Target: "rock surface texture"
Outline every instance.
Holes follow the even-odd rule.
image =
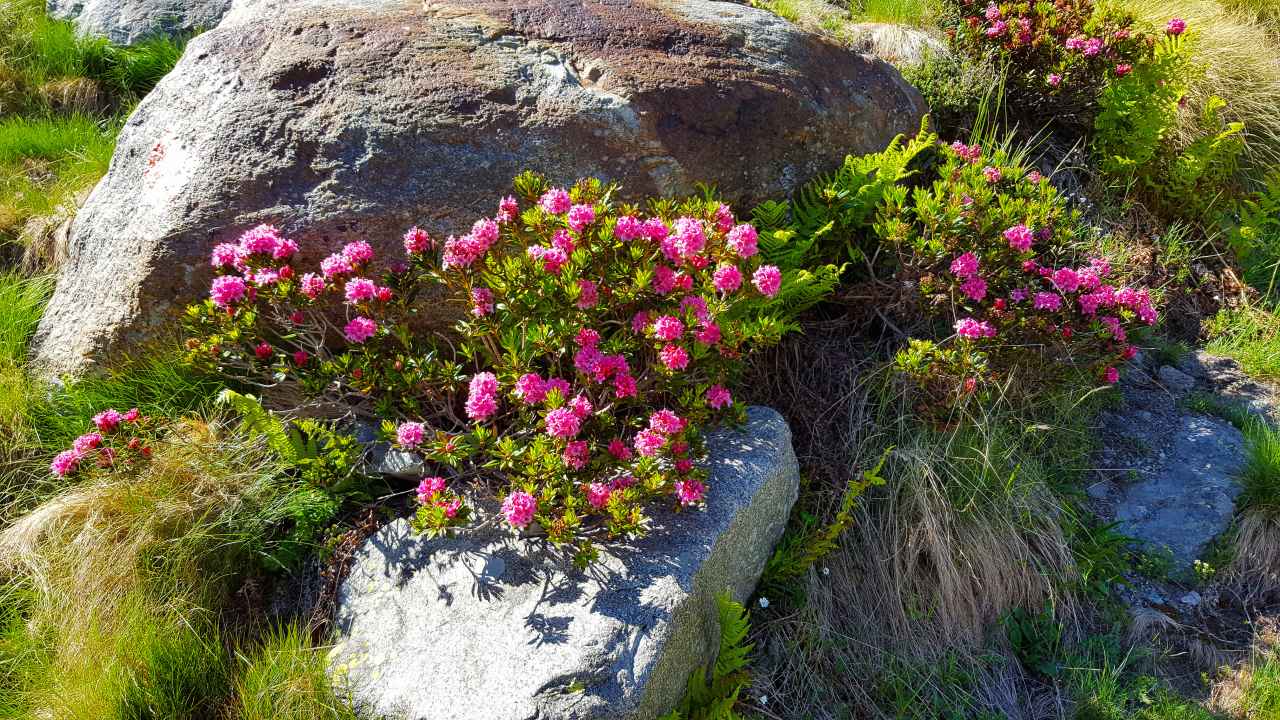
[[[1227,529],[1235,514],[1235,500],[1240,490],[1236,477],[1247,457],[1243,433],[1224,419],[1188,410],[1183,401],[1194,391],[1263,415],[1274,406],[1268,388],[1247,378],[1232,361],[1199,352],[1187,354],[1176,366],[1138,363],[1127,371],[1121,387],[1126,402],[1123,411],[1103,413],[1103,449],[1097,462],[1100,476],[1088,491],[1103,518],[1118,523],[1117,530],[1159,553],[1169,552],[1177,570],[1188,570],[1213,539]]]
[[[256,22],[233,18],[192,41],[179,64],[140,105],[121,133],[110,169],[74,222],[69,256],[37,336],[37,360],[51,373],[72,372],[146,337],[181,304],[203,295],[210,277],[207,256],[212,246],[264,221],[278,225],[317,257],[354,238],[364,238],[399,255],[399,236],[414,223],[436,233],[462,233],[479,217],[490,215],[516,173],[531,167],[560,183],[591,175],[622,182],[626,196],[689,193],[697,181],[716,182],[744,211],[761,198],[781,196],[851,154],[879,150],[898,133],[914,131],[925,108],[920,96],[887,63],[850,52],[762,10],[710,0],[469,0],[456,3],[336,5],[314,1]]]
[[[719,635],[715,596],[728,589],[739,602],[750,596],[798,494],[798,468],[786,422],[771,409],[750,408],[748,425],[740,431],[721,431],[711,436],[711,481],[706,511],[657,514],[653,533],[630,547],[602,554],[601,563],[584,574],[564,569],[533,543],[506,535],[428,540],[412,535],[405,520],[391,523],[364,544],[338,594],[338,621],[343,637],[330,656],[336,683],[348,685],[358,706],[367,716],[424,720],[550,720],[569,719],[652,720],[672,708],[683,693],[690,672],[713,659]]]
[[[48,0],[46,8],[49,15],[56,18],[73,21],[79,33],[86,35],[104,36],[116,44],[128,45],[159,36],[178,36],[216,27],[231,7],[232,0]]]

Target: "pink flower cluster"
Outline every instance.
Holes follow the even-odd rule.
[[[490,372],[482,372],[474,375],[469,384],[469,391],[465,406],[465,410],[468,417],[473,420],[484,420],[496,413],[498,406],[498,400],[497,396],[499,384],[495,375]]]
[[[96,431],[83,434],[73,441],[72,447],[57,454],[50,464],[50,471],[55,477],[64,478],[72,474],[91,458],[95,458],[99,467],[110,467],[115,464],[121,450],[108,444],[109,440],[115,437],[119,431],[126,430],[142,421],[139,410],[134,408],[122,413],[114,409],[106,409],[91,418]],[[136,435],[131,435],[123,445],[123,450],[145,458],[150,457],[151,449]]]
[[[514,528],[526,528],[532,521],[537,508],[537,500],[531,495],[524,491],[517,491],[507,495],[502,504],[502,512],[508,523]]]

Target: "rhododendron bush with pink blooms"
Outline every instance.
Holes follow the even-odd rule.
[[[1090,128],[1100,90],[1116,77],[1123,77],[1151,58],[1154,35],[1136,24],[1132,14],[1113,4],[1096,3],[1092,0],[1022,0],[997,2],[990,0],[951,0],[960,19],[948,32],[961,47],[980,53],[993,52],[1007,63],[1009,81],[1007,106],[1029,109],[1039,119],[1073,124],[1081,132]]]
[[[654,503],[690,508],[706,499],[704,429],[742,414],[730,387],[746,352],[779,339],[786,324],[769,313],[783,282],[781,270],[760,260],[756,230],[715,199],[656,200],[643,207],[615,202],[616,189],[588,179],[568,189],[550,187],[542,177],[527,172],[515,180],[516,196],[500,199],[492,217],[482,218],[464,235],[439,239],[415,228],[404,234],[404,253],[379,258],[368,244],[356,241],[312,268],[294,266],[299,248],[272,227],[257,227],[212,252],[217,275],[207,301],[189,309],[191,357],[249,385],[282,410],[375,418],[396,447],[422,455],[429,469],[417,489],[417,528],[434,533],[466,523],[476,500],[491,498],[510,527],[576,545],[582,560],[594,553],[593,540],[642,533],[647,527],[645,508]],[[458,320],[451,332],[440,332],[441,316]]]
[[[1158,319],[1150,291],[1128,285],[1106,258],[1081,254],[1080,249],[1097,245],[1076,211],[1070,210],[1048,179],[1028,170],[1002,148],[991,151],[958,143],[940,145],[937,177],[929,186],[891,191],[877,223],[877,233],[899,251],[900,279],[917,285],[925,310],[941,324],[939,336],[949,336],[948,344],[965,352],[955,353],[930,342],[916,343],[899,355],[898,364],[926,390],[927,402],[946,408],[995,376],[1019,367],[1035,376],[1040,384],[1069,370],[1091,373],[1101,382],[1114,383],[1118,366],[1137,354],[1128,337],[1135,327],[1152,326]]]

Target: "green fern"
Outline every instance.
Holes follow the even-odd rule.
[[[777,549],[767,563],[761,581],[761,587],[770,594],[797,598],[801,585],[795,582],[820,560],[837,548],[841,537],[852,524],[856,500],[870,487],[884,484],[885,480],[881,475],[884,465],[893,449],[889,447],[882,455],[875,466],[849,481],[842,499],[840,508],[832,522],[823,527],[815,527],[812,518],[802,522],[784,535]]]
[[[286,427],[285,423],[266,409],[256,397],[239,393],[230,389],[225,389],[220,392],[215,401],[217,405],[229,408],[240,416],[242,429],[250,434],[264,437],[269,447],[284,460],[292,465],[300,459],[299,449]]]
[[[754,646],[745,642],[750,630],[749,616],[743,605],[733,600],[727,591],[716,597],[720,628],[720,641],[716,659],[709,674],[707,666],[700,667],[690,676],[686,694],[675,710],[663,716],[660,720],[737,720],[739,716],[733,710],[741,694],[750,684],[749,655]]]

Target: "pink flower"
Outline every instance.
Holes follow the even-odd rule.
[[[119,412],[113,409],[108,409],[99,413],[93,417],[92,422],[99,431],[105,433],[109,433],[115,430],[121,422],[123,417]]]
[[[526,492],[516,491],[507,496],[502,503],[502,512],[508,523],[515,528],[524,528],[532,522],[537,506],[536,498]]]
[[[1002,34],[1007,30],[1007,23],[1002,20],[998,20],[985,30],[985,34],[989,37],[997,37]]]
[[[985,298],[988,288],[987,283],[980,275],[973,275],[964,281],[960,286],[960,290],[965,296],[974,301],[980,301]]]
[[[342,250],[342,256],[353,266],[359,266],[372,260],[374,256],[374,250],[368,242],[364,241],[356,241],[346,244]]]
[[[297,366],[301,366],[306,365],[310,357],[306,351],[302,350],[297,350],[292,355],[292,359]]]
[[[730,231],[734,224],[734,216],[730,207],[722,203],[718,207],[715,213],[715,219],[716,229],[722,233],[726,233]]]
[[[724,407],[732,406],[733,402],[731,394],[729,390],[719,384],[710,386],[706,393],[707,405],[715,409],[720,409]]]
[[[555,187],[548,190],[542,195],[539,201],[540,206],[547,212],[553,214],[562,214],[569,211],[572,203],[568,193],[562,188]]]
[[[595,220],[595,212],[593,207],[589,205],[574,205],[568,210],[567,221],[570,227],[576,232],[580,233]]]
[[[1065,267],[1057,269],[1053,274],[1052,279],[1054,284],[1061,292],[1068,293],[1073,292],[1079,288],[1080,284],[1080,278],[1074,270]]]
[[[398,444],[406,448],[415,448],[421,444],[425,436],[425,428],[423,424],[418,422],[404,422],[398,426],[396,435]]]
[[[681,458],[674,463],[674,467],[677,472],[682,475],[689,473],[693,469],[694,465],[693,460],[686,458]]]
[[[611,494],[611,488],[603,483],[590,483],[586,488],[586,496],[589,503],[593,508],[598,510],[604,508],[607,504]]]
[[[599,343],[601,339],[600,333],[593,329],[587,328],[581,328],[575,336],[575,344],[582,348],[595,348]]]
[[[674,485],[675,493],[681,505],[686,506],[693,505],[701,501],[705,493],[706,487],[701,481],[695,478],[688,478],[676,481]]]
[[[1133,66],[1127,63],[1120,63],[1115,66],[1115,73],[1117,77],[1123,77],[1131,73]]]
[[[345,287],[345,294],[346,302],[353,305],[361,302],[365,302],[374,299],[377,295],[378,286],[372,281],[366,278],[356,277],[347,281]]]
[[[74,450],[67,450],[58,454],[51,463],[50,468],[52,474],[60,478],[65,477],[75,471],[82,457],[82,455]]]
[[[494,296],[491,290],[485,287],[472,288],[471,294],[472,304],[471,314],[476,317],[484,317],[492,313],[494,309]]]
[[[496,411],[498,406],[497,393],[499,386],[496,376],[490,372],[482,372],[474,375],[469,384],[469,391],[465,406],[465,410],[469,418],[473,420],[483,420],[493,415]]]
[[[428,504],[433,496],[444,490],[446,486],[446,482],[444,478],[436,476],[422,478],[417,488],[416,494],[419,503],[424,505]]]
[[[136,421],[140,418],[140,413],[139,409],[135,407],[123,414],[122,419],[124,422],[131,423]]]
[[[705,229],[701,220],[690,217],[679,217],[673,225],[673,233],[662,241],[662,250],[669,261],[676,262],[688,258],[700,252],[705,246],[706,242]]]
[[[239,301],[246,296],[247,287],[243,279],[236,276],[220,276],[215,278],[212,283],[210,293],[212,300],[216,306],[226,308]]]
[[[353,319],[347,323],[344,329],[344,335],[349,342],[360,344],[365,342],[375,334],[378,328],[377,324],[374,320],[361,316]]]
[[[627,215],[618,218],[614,228],[614,234],[617,239],[624,241],[629,241],[645,236],[644,224],[634,216]]]
[[[552,247],[561,251],[567,256],[571,256],[576,249],[576,245],[572,236],[569,232],[563,229],[557,229],[553,236],[552,243]]]
[[[993,2],[989,3],[984,12],[984,17],[990,22],[994,22],[1001,19],[1002,13],[999,7]]]
[[[579,290],[579,298],[576,305],[580,309],[589,309],[595,306],[598,302],[599,297],[597,286],[593,281],[581,279],[577,281],[577,286]]]
[[[995,337],[997,335],[995,328],[985,321],[978,321],[973,318],[963,318],[955,323],[954,328],[958,336],[967,339],[975,339]]]
[[[313,300],[321,294],[325,289],[325,282],[323,278],[311,273],[307,273],[300,279],[300,288],[303,294]]]
[[[98,433],[87,433],[80,436],[74,440],[72,448],[77,454],[82,456],[90,451],[99,447],[103,441],[103,436]]]
[[[325,258],[321,263],[321,269],[322,273],[325,278],[331,278],[354,272],[351,262],[345,256],[335,253]]]
[[[568,404],[568,406],[574,414],[580,419],[584,420],[588,418],[592,415],[594,408],[589,398],[581,394],[574,397]]]
[[[643,333],[649,323],[649,314],[645,311],[639,311],[633,316],[631,324],[633,332],[637,334]]]
[[[732,264],[722,264],[718,266],[713,275],[713,284],[717,291],[727,294],[735,291],[741,286],[742,280],[742,276],[741,272],[737,266]]]
[[[678,318],[667,315],[659,317],[654,323],[654,334],[657,339],[665,341],[674,341],[681,337],[684,331],[684,325]]]
[[[558,248],[549,248],[542,246],[530,246],[527,250],[529,257],[542,262],[544,271],[550,274],[558,274],[569,259],[568,255],[562,250]]]
[[[633,444],[636,452],[643,457],[651,457],[656,456],[666,442],[665,436],[657,432],[650,430],[642,430],[636,434]]]
[[[548,395],[553,391],[557,391],[562,399],[567,398],[572,390],[571,384],[562,378],[554,377],[548,379],[545,383],[545,391]]]
[[[273,253],[273,258],[277,260],[285,260],[289,258],[297,252],[299,248],[296,242],[290,239],[281,237],[278,241],[277,245]]]
[[[754,286],[764,295],[768,297],[774,297],[778,293],[781,283],[781,275],[780,271],[776,266],[770,265],[763,265],[754,272],[752,281]]]
[[[1034,233],[1024,224],[1020,224],[1009,228],[1004,231],[1003,235],[1011,248],[1020,252],[1025,252],[1031,249],[1034,241]]]
[[[626,461],[632,458],[632,452],[620,438],[615,438],[609,444],[607,449],[610,455],[621,461]]]
[[[435,244],[426,231],[414,226],[407,231],[403,237],[403,245],[406,252],[410,255],[415,255],[423,253],[433,248]]]
[[[681,346],[677,344],[671,343],[664,346],[660,352],[660,358],[664,365],[670,370],[683,370],[688,366],[689,360],[688,352]]]
[[[499,224],[508,224],[517,218],[519,213],[519,206],[517,200],[512,196],[507,195],[500,200],[496,219]]]
[[[568,442],[562,454],[562,459],[568,467],[575,470],[579,470],[583,468],[588,464],[590,457],[589,446],[586,440]]]
[[[1104,43],[1102,39],[1096,38],[1091,38],[1085,42],[1084,49],[1084,55],[1087,57],[1094,57],[1101,53],[1104,47]]]
[[[1104,373],[1104,379],[1107,384],[1111,384],[1113,385],[1117,383],[1119,379],[1119,371],[1114,367],[1107,367]]]
[[[516,382],[514,393],[516,397],[526,404],[531,405],[538,404],[546,398],[547,386],[539,375],[532,373],[523,374]]]
[[[735,226],[728,234],[726,241],[729,248],[741,258],[748,258],[758,253],[758,233],[754,226],[743,223]]]
[[[548,434],[554,437],[566,439],[576,437],[581,430],[581,420],[568,408],[562,407],[550,411],[545,418],[545,425]]]
[[[998,183],[1003,177],[1000,169],[993,166],[986,166],[983,170],[984,176],[988,183]]]
[[[263,224],[246,231],[240,238],[239,243],[240,250],[246,255],[273,255],[279,242],[279,231],[274,226]]]
[[[651,240],[655,242],[663,242],[670,232],[663,220],[657,217],[653,217],[644,222],[644,234]]]
[[[978,273],[980,268],[980,261],[976,255],[972,252],[966,252],[953,260],[950,266],[950,272],[954,275],[962,279],[970,277]]]
[[[273,352],[272,346],[265,342],[260,342],[255,348],[254,353],[259,360],[266,360],[272,356]]]
[[[958,141],[951,143],[950,149],[960,157],[971,163],[975,162],[981,158],[982,152],[981,146],[976,144],[971,146],[966,145]]]
[[[1166,33],[1173,36],[1181,35],[1186,30],[1187,26],[1186,21],[1180,18],[1173,18],[1168,21],[1166,28]]]
[[[710,346],[719,342],[721,338],[721,332],[719,326],[713,322],[709,322],[693,336],[699,343]]]
[[[603,353],[594,346],[582,347],[574,356],[574,364],[576,369],[580,372],[586,375],[592,376],[596,375],[599,369],[599,365],[604,357]]]
[[[691,295],[682,299],[680,303],[680,310],[684,312],[692,309],[694,315],[699,322],[707,322],[710,318],[708,307],[706,302],[701,296]]]
[[[634,476],[630,474],[623,474],[613,479],[610,483],[610,490],[619,490],[627,488],[635,484],[636,480]]]
[[[678,434],[684,430],[688,425],[688,421],[680,417],[674,412],[668,409],[662,409],[651,414],[649,420],[649,428],[655,431],[668,435]]]
[[[1029,297],[1029,291],[1024,288],[1018,288],[1010,291],[1010,300],[1015,303],[1019,303],[1025,300]]]
[[[1046,292],[1039,292],[1034,295],[1033,309],[1040,310],[1056,311],[1060,309],[1062,302],[1062,297],[1056,293]]]
[[[216,268],[233,267],[237,265],[239,260],[239,249],[236,245],[228,243],[223,243],[214,247],[211,256],[211,266]]]
[[[1078,36],[1074,36],[1067,39],[1064,43],[1064,48],[1068,50],[1079,50],[1084,48],[1085,42],[1085,38]]]
[[[1055,73],[1050,73],[1048,76],[1047,81],[1050,86],[1055,88],[1060,86],[1062,79],[1062,75]]]
[[[1138,347],[1131,345],[1127,345],[1122,354],[1122,358],[1127,361],[1128,360],[1132,360],[1138,353]]]
[[[624,373],[614,377],[615,398],[620,399],[637,396],[637,383],[634,377],[629,374]]]

